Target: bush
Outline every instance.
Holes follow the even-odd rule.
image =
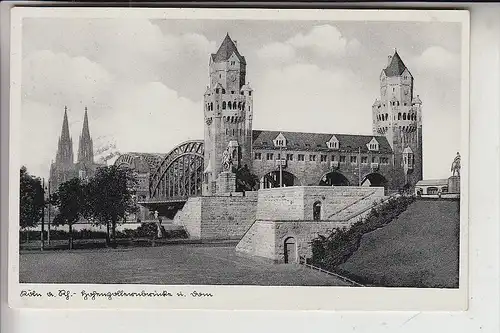
[[[152,238],[157,236],[157,223],[143,223],[136,229],[126,229],[122,231],[116,230],[116,239],[123,239]],[[85,229],[80,229],[82,230],[73,231],[73,240],[96,239],[106,239],[106,231],[91,230]],[[25,243],[28,237],[30,241],[40,241],[40,231],[32,230],[22,230],[19,235],[20,243]],[[162,231],[163,239],[182,238],[189,238],[185,230],[167,230],[161,225]],[[69,240],[69,233],[64,230],[51,230],[50,235],[51,240]],[[44,239],[47,240],[48,233],[45,229],[44,235]]]
[[[359,247],[363,235],[384,226],[389,223],[402,213],[415,200],[414,197],[408,197],[403,196],[395,198],[391,198],[386,202],[377,207],[372,208],[369,214],[363,219],[353,224],[349,229],[345,228],[334,230],[328,237],[320,236],[312,240],[312,256],[311,260],[312,264],[327,270],[334,271],[337,266],[346,262],[349,258]]]

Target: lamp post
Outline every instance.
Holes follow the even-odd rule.
[[[45,250],[44,249],[44,231],[45,213],[45,202],[44,203],[42,207],[42,212],[41,229],[41,233],[40,237],[41,243],[41,251]],[[43,177],[42,180],[42,192],[43,200],[45,201],[45,185],[45,181]]]
[[[282,146],[280,143],[280,159],[279,164],[280,180],[280,188],[283,187],[282,178]]]
[[[361,147],[358,147],[358,186],[361,186]]]
[[[51,195],[50,190],[50,179],[48,182],[48,227],[47,242],[49,246],[50,244],[50,233],[51,221],[50,214],[51,210],[50,195]]]

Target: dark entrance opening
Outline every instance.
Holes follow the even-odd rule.
[[[271,188],[280,187],[280,172],[278,171],[272,171],[264,176],[261,180],[262,186],[262,188]],[[298,182],[296,177],[291,173],[286,171],[282,171],[281,173],[283,178],[282,179],[282,186],[285,187],[293,186],[297,184]]]
[[[363,186],[378,187],[386,187],[387,185],[387,180],[385,177],[378,173],[370,173],[364,177],[363,181],[361,185]]]
[[[318,184],[321,186],[348,186],[349,182],[347,178],[342,174],[338,172],[330,172],[326,174],[325,174]]]
[[[318,221],[321,219],[321,202],[318,201],[313,204],[313,220]]]
[[[296,243],[294,238],[293,237],[289,237],[285,240],[284,245],[284,259],[285,263],[296,263],[297,259],[296,251]]]

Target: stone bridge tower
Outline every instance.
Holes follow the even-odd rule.
[[[211,54],[209,62],[209,85],[204,95],[204,116],[205,120],[204,133],[205,150],[204,155],[204,176],[203,195],[213,195],[217,193],[225,193],[235,191],[235,172],[246,165],[250,170],[252,161],[251,156],[253,105],[253,91],[246,82],[246,60],[238,51],[236,42],[227,34],[216,54]]]
[[[418,95],[414,95],[414,79],[397,52],[396,50],[393,55],[389,55],[387,64],[380,74],[380,99],[376,99],[372,107],[373,125],[373,134],[386,136],[394,152],[393,164],[394,168],[389,180],[393,189],[400,188],[406,184],[413,187],[422,177],[422,119],[421,108],[422,102]]]

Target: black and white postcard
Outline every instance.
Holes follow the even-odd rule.
[[[467,272],[469,97],[469,15],[467,11],[381,10],[128,9],[15,8],[12,12],[10,147],[9,295],[11,306],[41,308],[120,308],[352,310],[458,310],[467,308]]]

